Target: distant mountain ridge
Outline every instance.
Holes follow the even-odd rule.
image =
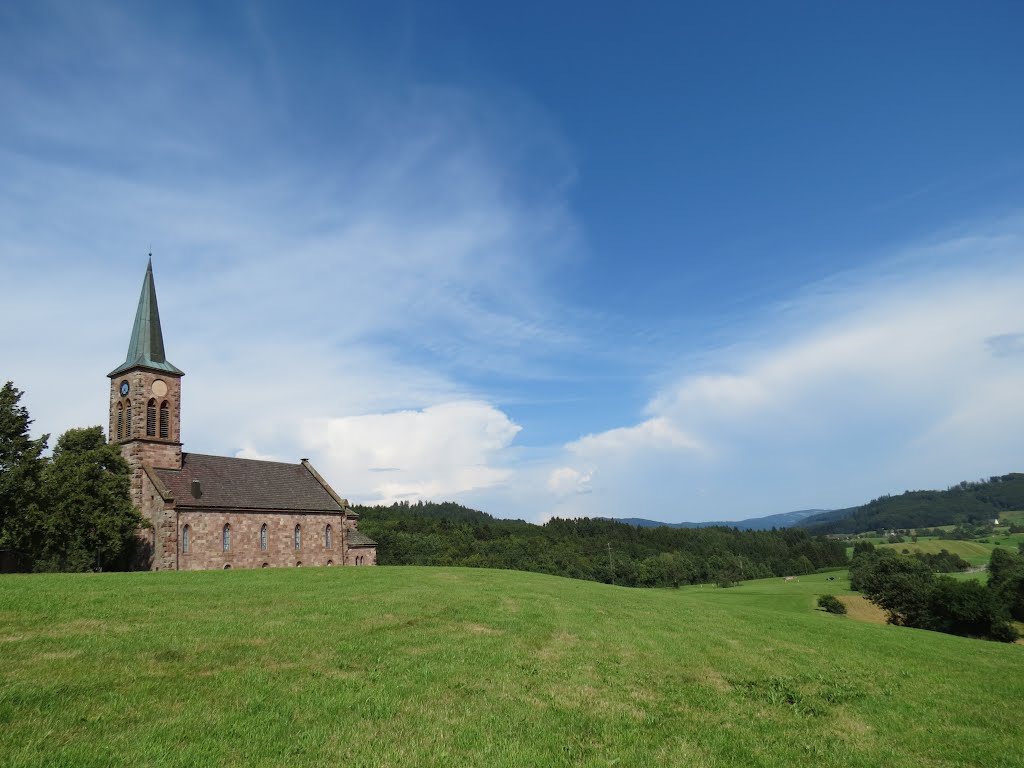
[[[813,509],[807,509],[736,521],[719,521],[668,523],[641,518],[600,518],[640,527],[698,528],[722,526],[744,530],[769,530],[773,528],[781,528],[794,527],[804,520],[813,517],[817,518],[835,512],[835,510]],[[840,510],[846,512],[850,510]]]

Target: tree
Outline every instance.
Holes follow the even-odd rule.
[[[997,599],[1008,611],[1013,618],[1019,621],[1024,621],[1024,557],[1001,549],[992,551],[989,567],[989,578],[987,587]]]
[[[41,476],[45,462],[41,453],[46,449],[49,434],[33,440],[29,437],[30,418],[27,409],[19,404],[23,392],[15,388],[9,380],[0,391],[0,549],[14,550],[22,561],[22,566],[26,568],[36,546],[40,525],[42,493],[41,488]]]
[[[38,570],[78,571],[125,565],[139,528],[148,525],[132,506],[129,492],[130,470],[115,445],[107,443],[100,427],[67,430],[57,441],[52,460],[45,470],[43,480],[46,513],[42,519],[42,540],[34,568]]]
[[[993,591],[975,581],[958,581],[946,576],[936,577],[929,596],[931,604],[929,612],[932,619],[929,625],[918,625],[924,628],[965,636],[984,637],[1003,642],[1013,642],[1019,637],[1007,620],[1007,612]]]
[[[851,585],[888,613],[888,622],[899,625],[974,637],[982,637],[1010,643],[1018,636],[1008,620],[1009,613],[996,590],[987,588],[974,581],[958,581],[946,576],[936,576],[926,562],[920,558],[897,555],[891,549],[859,553],[850,566]]]

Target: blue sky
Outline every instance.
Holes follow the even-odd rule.
[[[648,3],[637,8],[589,3],[113,3],[37,3],[0,6],[0,323],[0,375],[23,389],[40,433],[106,421],[106,373],[123,359],[148,250],[152,247],[168,356],[184,371],[185,450],[293,460],[306,455],[352,500],[455,499],[500,515],[539,521],[554,515],[645,516],[669,521],[742,518],[802,508],[850,506],[887,492],[945,485],[1024,468],[1024,101],[1020,99],[1024,13],[1018,4]]]

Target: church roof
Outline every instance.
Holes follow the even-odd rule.
[[[376,546],[376,542],[372,540],[360,531],[356,530],[350,530],[345,533],[346,541],[349,547]]]
[[[305,465],[188,453],[183,453],[181,470],[147,467],[148,472],[156,475],[173,497],[176,507],[285,510],[306,511],[341,512],[343,508]],[[192,493],[192,480],[199,480],[202,495],[196,499]]]
[[[166,360],[152,267],[152,262],[150,257],[141,291],[126,361],[107,376],[113,377],[132,368],[141,367],[178,375],[184,375],[182,371]]]

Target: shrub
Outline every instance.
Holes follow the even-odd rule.
[[[833,595],[827,594],[819,597],[817,603],[820,608],[830,613],[843,615],[847,613],[847,608],[840,600]]]

